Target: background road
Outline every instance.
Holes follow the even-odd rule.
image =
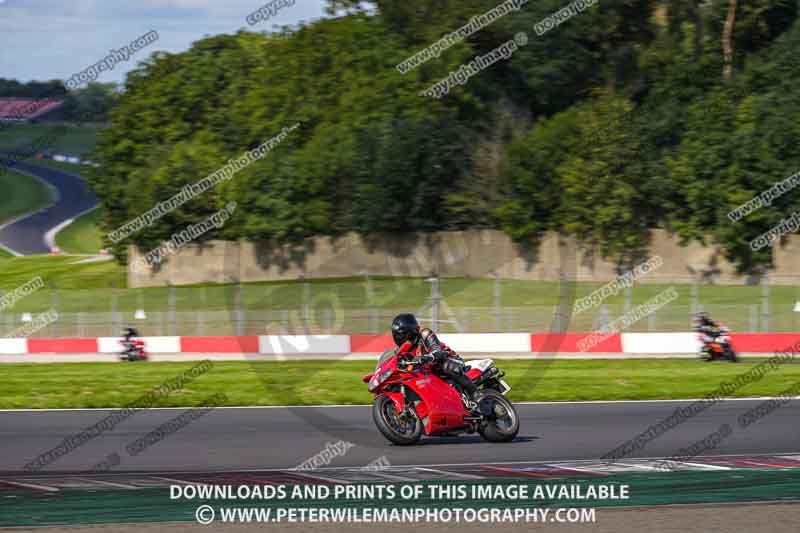
[[[85,181],[79,176],[55,169],[19,161],[1,160],[0,164],[7,164],[9,168],[36,176],[54,187],[59,194],[55,204],[41,211],[24,217],[0,229],[0,244],[22,255],[47,254],[51,251],[45,243],[44,237],[47,231],[67,220],[74,218],[96,206],[98,202],[97,198],[88,188]]]
[[[360,467],[384,455],[394,466],[597,459],[671,414],[677,407],[689,405],[689,401],[589,403],[518,405],[522,424],[518,439],[511,444],[488,444],[476,436],[424,439],[420,445],[409,447],[392,446],[379,434],[372,421],[369,406],[310,408],[230,408],[213,410],[132,458],[125,450],[125,446],[181,414],[186,409],[168,409],[139,412],[116,427],[49,465],[43,472],[87,470],[115,451],[122,459],[115,471],[219,471],[241,469],[278,469],[294,467],[324,449],[326,444],[344,440],[357,444],[342,457],[336,458],[329,466]],[[728,400],[720,403],[648,443],[631,457],[669,457],[729,423],[734,433],[707,455],[788,454],[800,449],[800,404],[795,400],[745,429],[738,427],[737,417],[763,400]],[[0,412],[0,472],[19,472],[28,461],[60,444],[62,439],[96,423],[109,414],[109,410]]]

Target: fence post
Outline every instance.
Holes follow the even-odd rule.
[[[311,284],[305,280],[302,287],[302,307],[303,329],[305,334],[310,334],[310,312],[311,290]]]
[[[168,306],[170,334],[172,336],[177,336],[176,313],[176,291],[175,286],[170,284],[168,290]]]
[[[439,310],[440,304],[439,279],[438,275],[430,278],[431,284],[431,299],[432,321],[432,326],[434,331],[439,331],[439,323],[440,319]]]
[[[769,332],[770,328],[770,309],[769,300],[770,290],[769,286],[768,275],[764,274],[762,278],[762,332]]]
[[[653,332],[657,330],[656,319],[656,312],[655,312],[648,314],[648,330],[649,332]]]
[[[626,314],[631,311],[632,307],[632,286],[626,286],[624,292],[624,307],[623,314]]]
[[[554,318],[557,333],[566,333],[571,324],[572,314],[573,310],[571,306],[573,304],[568,304],[571,300],[569,292],[570,288],[567,278],[567,274],[562,267],[558,269],[559,282],[559,296],[554,313]]]
[[[290,330],[290,317],[289,310],[281,310],[280,314],[281,316],[281,323],[279,331],[284,332],[283,335],[289,335],[297,332]]]
[[[197,336],[203,336],[204,332],[204,310],[201,308],[196,311],[197,333],[196,331]]]
[[[201,336],[205,335],[206,312],[209,309],[208,304],[208,287],[204,285],[203,289],[203,304],[199,320],[201,321],[198,327],[198,335]],[[214,313],[212,310],[211,317],[214,317]]]
[[[324,321],[323,332],[326,334],[333,334],[332,328],[333,324],[333,318],[332,309],[326,308],[323,313]]]
[[[59,295],[58,290],[56,285],[51,281],[52,301],[52,306],[56,313],[59,314]],[[52,327],[53,337],[60,338],[59,331],[58,319],[52,323]]]
[[[377,310],[374,304],[374,290],[373,281],[368,272],[365,274],[366,284],[366,293],[368,312],[368,329],[371,334],[378,334],[378,323]]]
[[[494,297],[495,319],[495,328],[496,332],[502,332],[501,316],[502,310],[502,288],[499,274],[494,273]]]
[[[121,329],[121,324],[119,324],[118,296],[118,292],[114,283],[112,282],[110,286],[111,290],[111,301],[110,305],[111,309],[111,331],[109,335],[113,337],[114,336],[118,335]]]
[[[598,326],[594,328],[594,331],[603,331],[603,329],[611,323],[611,315],[609,307],[607,304],[603,304],[600,306]]]
[[[143,289],[139,288],[137,295],[137,311],[140,310],[145,311],[143,293]],[[142,325],[147,325],[148,322],[152,322],[152,318],[151,320],[143,319],[147,321]],[[147,336],[149,334],[143,334],[143,336]],[[136,320],[136,316],[134,316],[134,320]]]
[[[236,336],[243,336],[243,320],[242,297],[242,289],[240,281],[236,286],[235,291],[235,326]]]

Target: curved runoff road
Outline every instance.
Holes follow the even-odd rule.
[[[84,179],[77,175],[56,169],[38,166],[27,162],[2,159],[0,163],[18,172],[31,175],[41,179],[53,188],[57,194],[55,203],[46,208],[32,214],[24,215],[0,227],[0,245],[17,255],[49,254],[51,250],[46,241],[47,232],[95,208],[98,204],[98,199],[89,189]]]
[[[391,446],[374,427],[369,406],[240,408],[221,408],[205,412],[133,454],[127,451],[130,444],[157,430],[186,412],[187,408],[143,410],[42,468],[39,474],[87,471],[115,452],[122,459],[112,472],[216,472],[252,470],[286,470],[296,466],[341,440],[355,445],[329,462],[329,468],[360,468],[378,459],[401,471],[419,467],[441,471],[477,473],[485,465],[495,465],[496,473],[523,463],[572,464],[571,469],[590,472],[608,461],[599,460],[606,454],[692,402],[671,401],[542,403],[518,404],[522,427],[516,441],[506,444],[491,444],[474,435],[423,439],[416,447]],[[708,457],[739,457],[742,466],[751,468],[782,464],[800,467],[800,401],[795,399],[747,427],[739,427],[737,417],[766,401],[762,399],[733,399],[722,401],[647,443],[643,448],[615,461],[641,473],[651,469],[645,459],[675,455],[727,424],[733,433],[690,463],[716,463],[708,469],[725,469],[726,462]],[[29,461],[112,414],[113,410],[0,411],[0,481],[19,474]]]

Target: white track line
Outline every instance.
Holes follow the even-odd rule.
[[[534,461],[490,462],[460,463],[451,463],[418,465],[393,465],[387,468],[401,470],[421,468],[473,466],[497,466],[532,465],[559,466],[563,464],[582,463],[597,461],[602,461],[602,459],[590,459],[582,458],[577,459],[542,460]],[[293,472],[287,467],[247,469],[238,468],[225,470],[187,471],[172,471],[167,473],[171,476],[204,474],[209,475],[234,472],[241,473],[284,472]],[[791,452],[780,452],[741,454],[727,454],[698,456],[699,459],[728,458],[743,457],[747,458],[770,457],[784,457],[788,459],[800,460],[800,450]],[[105,472],[103,476],[112,476],[116,475],[130,477],[133,473],[137,476],[157,478],[166,472],[160,471],[142,471],[140,472]],[[363,470],[364,466],[351,466],[349,467],[321,467],[314,471],[356,471]],[[635,460],[662,460],[669,459],[668,457],[636,457]],[[38,479],[35,474],[26,475],[26,479]],[[715,469],[730,470],[730,468],[713,465]],[[697,466],[706,467],[712,466],[703,464]],[[52,477],[55,473],[48,473],[47,476]],[[65,473],[65,477],[69,477],[69,473]],[[575,469],[570,466],[563,468]]]
[[[79,218],[86,214],[99,208],[99,204],[91,208],[79,213],[72,218],[66,220],[49,229],[44,235],[44,240],[45,244],[52,252],[56,247],[56,237],[58,233],[73,223]]]
[[[691,462],[682,461],[678,463],[696,467],[703,469],[716,470],[732,470],[732,467],[727,467],[715,465],[697,463]]]
[[[0,482],[7,484],[29,489],[38,490],[49,492],[58,492],[60,489],[53,487],[46,486],[28,483],[5,480],[0,479]]]
[[[634,464],[628,463],[614,462],[615,466],[616,465],[632,468],[639,468],[647,470],[662,470],[659,468],[647,465]]]
[[[302,472],[289,470],[288,473],[291,473],[293,475],[304,477],[317,481],[322,480],[328,482],[336,483],[341,484],[348,484],[352,483],[348,480],[339,480],[332,478],[327,477],[314,474],[310,474]]]
[[[142,488],[132,485],[112,482],[95,479],[89,479],[81,477],[77,477],[72,479],[74,479],[90,483],[102,485],[111,487],[115,488],[119,488],[131,490],[137,490]]]
[[[0,244],[0,249],[1,249],[16,257],[22,257],[24,256],[20,253],[15,251],[1,243]]]
[[[662,399],[640,400],[602,400],[580,401],[532,401],[514,402],[515,405],[570,405],[595,404],[599,405],[657,403],[693,402],[705,400],[707,398],[688,398],[686,399]],[[262,406],[227,406],[215,407],[215,410],[260,409],[316,409],[349,408],[360,408],[371,407],[371,404],[340,404],[336,405],[300,405],[296,406],[286,405],[276,406],[272,405]],[[85,411],[90,412],[113,411],[124,409],[121,407],[110,407],[106,408],[64,408],[42,409],[0,409],[0,413],[7,412],[13,413],[18,412],[22,413],[29,412],[78,412]],[[760,401],[774,399],[774,397],[762,396],[760,397],[744,397],[724,398],[720,401]],[[161,407],[140,409],[144,411],[162,411],[187,410],[187,406],[182,407]]]
[[[206,485],[205,483],[199,482],[193,482],[164,477],[158,476],[145,476],[151,478],[169,482],[174,484],[191,485]]]
[[[416,470],[427,471],[461,478],[466,479],[473,479],[477,480],[481,479],[485,479],[484,477],[475,475],[459,473],[455,472],[451,472],[430,468],[417,467]]]
[[[364,473],[369,473],[378,477],[387,479],[392,481],[407,482],[411,482],[418,481],[414,479],[402,476],[395,475],[389,474],[384,471],[366,471],[365,469]],[[357,470],[364,467],[356,467],[356,471]]]

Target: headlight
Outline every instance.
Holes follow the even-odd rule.
[[[393,373],[393,369],[389,368],[382,373],[378,376],[374,376],[370,381],[369,386],[369,390],[371,391],[378,387],[381,383]]]

